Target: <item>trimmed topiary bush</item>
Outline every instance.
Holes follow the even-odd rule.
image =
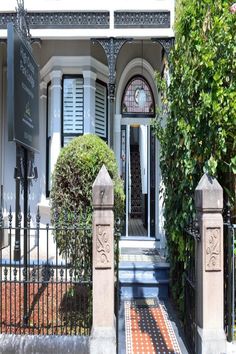
[[[52,221],[56,227],[54,235],[61,254],[68,257],[74,269],[78,270],[83,266],[85,273],[91,266],[91,259],[92,249],[91,240],[92,234],[91,230],[92,224],[92,186],[97,175],[103,164],[105,165],[114,183],[114,214],[115,218],[121,218],[124,210],[124,197],[123,184],[118,174],[118,169],[114,153],[102,139],[95,135],[88,134],[74,139],[65,147],[61,151],[56,164],[52,179],[51,202],[51,209]],[[67,232],[66,227],[73,228]]]

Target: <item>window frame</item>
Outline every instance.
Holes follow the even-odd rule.
[[[64,74],[62,77],[62,90],[61,99],[61,147],[64,147],[64,136],[72,136],[75,137],[79,136],[84,135],[84,79],[82,74]],[[82,104],[83,116],[83,124],[82,133],[67,134],[65,135],[64,132],[64,80],[67,79],[76,79],[79,78],[83,80],[83,100]]]

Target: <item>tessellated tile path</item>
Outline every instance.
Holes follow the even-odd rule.
[[[125,317],[126,339],[126,354],[182,354],[179,346],[165,307],[163,303],[155,298],[151,298],[149,299],[141,299],[125,300]]]

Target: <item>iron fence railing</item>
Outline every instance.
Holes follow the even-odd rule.
[[[122,227],[122,223],[120,219],[115,220],[114,237],[114,241],[115,261],[115,297],[114,301],[115,305],[116,325],[116,338],[118,338],[119,332],[119,321],[120,301],[120,296],[119,275],[119,261],[120,255],[119,244],[121,233]],[[116,352],[118,354],[119,352],[119,342],[117,339]]]
[[[199,231],[197,222],[193,220],[184,231],[186,239],[186,262],[184,276],[184,328],[187,344],[191,353],[195,353],[196,343],[196,288],[195,265],[195,246],[196,242],[199,238]]]
[[[232,224],[229,208],[226,212],[224,226],[224,322],[225,330],[227,337],[227,341],[231,342],[236,340],[236,312],[236,277],[235,279],[236,273],[236,224]]]
[[[66,241],[68,235],[73,235],[73,247],[79,250],[80,245],[91,247],[91,228],[86,227],[81,221],[74,222],[66,223],[62,226],[58,224],[54,227],[48,224],[44,225],[40,222],[40,216],[38,212],[34,224],[30,214],[27,215],[27,228],[21,225],[22,217],[18,216],[17,227],[13,226],[13,215],[10,211],[6,221],[0,214],[0,237],[2,241],[2,247],[0,251],[0,333],[14,334],[71,335],[89,335],[92,323],[92,283],[91,279],[92,269],[92,263],[88,256],[84,257],[78,250],[79,268],[72,264],[69,252],[61,253],[55,241],[56,232],[61,232]],[[17,260],[15,254],[16,246],[20,255]]]

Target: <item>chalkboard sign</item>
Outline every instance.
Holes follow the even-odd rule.
[[[27,44],[11,23],[9,23],[8,26],[7,49],[7,99],[8,121],[8,137],[10,141],[14,141],[19,144],[32,151],[37,152],[39,148],[39,90],[39,69]]]

